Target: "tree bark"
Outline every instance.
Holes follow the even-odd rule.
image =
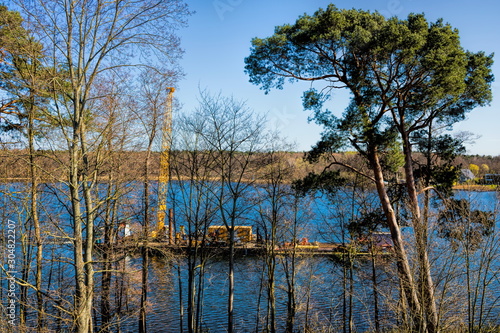
[[[144,164],[144,187],[143,194],[144,212],[143,219],[144,217],[143,236],[143,241],[141,253],[142,259],[142,267],[141,274],[142,278],[141,283],[141,295],[139,316],[138,329],[139,333],[147,333],[147,318],[146,311],[148,288],[148,279],[149,257],[148,249],[149,243],[149,223],[150,217],[149,210],[150,212],[149,191],[149,173],[151,153],[155,129],[154,127],[151,132],[147,151],[147,155]]]
[[[428,235],[427,230],[428,226],[422,218],[418,198],[412,163],[412,152],[411,145],[407,132],[402,133],[404,154],[405,158],[405,166],[406,184],[409,198],[409,202],[416,242],[418,261],[420,269],[420,276],[419,283],[423,287],[419,288],[422,292],[421,303],[425,311],[427,329],[429,333],[433,333],[437,331],[438,327],[438,318],[434,294],[434,287],[428,255]]]
[[[44,302],[42,290],[42,271],[43,249],[43,244],[41,234],[41,229],[38,212],[38,173],[35,158],[36,151],[34,145],[34,129],[35,107],[33,99],[30,97],[30,104],[28,114],[28,141],[29,151],[30,173],[31,185],[30,192],[30,214],[33,224],[35,233],[36,255],[35,290],[36,288],[37,304],[37,332],[41,332],[44,327]]]
[[[390,230],[391,236],[394,246],[394,252],[396,257],[398,272],[403,290],[410,308],[409,310],[416,324],[418,324],[422,309],[421,304],[418,297],[417,290],[412,274],[407,254],[406,253],[397,217],[391,203],[385,187],[383,173],[378,154],[375,148],[372,148],[369,152],[369,158],[374,175],[377,192],[385,215],[387,219],[388,226]]]

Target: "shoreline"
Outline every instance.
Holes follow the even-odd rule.
[[[454,185],[452,190],[459,191],[465,191],[488,192],[494,192],[500,190],[500,185],[492,185],[470,184],[463,184],[461,185]],[[21,177],[10,177],[8,178],[0,178],[0,184],[25,183],[29,183],[31,178]],[[248,181],[248,183],[252,182],[258,184],[265,184],[266,180],[264,179],[257,179],[252,181]],[[47,181],[41,180],[39,178],[39,185],[44,184],[54,184],[55,182],[47,179]],[[188,178],[180,177],[174,177],[177,179],[171,179],[171,181],[183,181],[188,180]],[[126,183],[128,182],[141,181],[143,180],[137,179],[129,179],[125,178],[122,182]],[[107,179],[99,179],[98,182],[101,183],[108,183]],[[151,181],[156,181],[158,180],[152,177]]]
[[[464,191],[488,192],[494,192],[500,190],[498,185],[485,185],[472,184],[468,185],[455,185],[453,186],[453,190],[459,191],[463,190]]]

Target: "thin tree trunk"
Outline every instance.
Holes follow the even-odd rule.
[[[94,218],[95,214],[94,209],[94,202],[92,194],[93,183],[95,182],[96,170],[92,170],[88,156],[85,126],[86,125],[82,124],[82,131],[80,136],[81,142],[83,172],[82,173],[82,186],[84,198],[86,214],[85,213],[86,231],[86,236],[84,239],[84,267],[86,291],[85,300],[85,309],[88,322],[88,333],[93,332],[92,315],[94,291],[94,277],[93,260],[94,238]],[[92,171],[92,177],[89,176]]]
[[[144,190],[143,194],[144,208],[144,222],[143,233],[142,256],[142,269],[141,296],[138,329],[139,333],[147,333],[147,321],[146,308],[147,304],[148,282],[149,254],[148,255],[149,228],[150,212],[149,191],[149,168],[151,152],[152,138],[151,135],[144,167]]]
[[[111,259],[113,256],[114,247],[113,236],[113,225],[115,221],[117,203],[113,201],[108,203],[105,212],[103,250],[103,269],[101,281],[102,294],[101,297],[101,325],[103,333],[107,333],[111,332],[111,326],[110,328],[112,318],[111,311],[111,291],[112,271],[111,273],[112,266]],[[110,173],[107,195],[108,199],[111,195],[113,180]]]
[[[102,332],[106,333],[110,332],[111,316],[111,303],[110,299],[111,283],[111,267],[110,256],[111,248],[108,248],[109,244],[105,242],[109,239],[106,235],[104,239],[103,267],[101,282],[102,293],[101,298],[101,322]]]
[[[229,284],[228,289],[229,287],[228,302],[228,333],[233,333],[234,329],[234,253],[235,249],[234,238],[234,220],[232,217],[231,221],[231,225],[229,235]]]
[[[261,321],[260,322],[261,304],[263,296],[264,285],[265,281],[266,267],[267,266],[265,262],[263,262],[262,265],[261,270],[260,268],[261,274],[259,280],[259,288],[257,302],[257,310],[255,324],[255,332],[259,332],[261,331],[260,327]],[[266,324],[267,326],[267,321]]]
[[[37,332],[41,332],[44,327],[44,312],[42,286],[42,270],[43,250],[43,246],[41,234],[41,230],[38,212],[38,176],[35,161],[35,157],[36,151],[34,145],[34,125],[33,121],[34,115],[34,109],[31,105],[28,116],[29,120],[28,129],[28,141],[29,149],[30,167],[31,189],[31,205],[30,209],[31,213],[31,218],[34,226],[35,236],[35,241],[37,250],[36,257],[36,271],[35,284],[37,299]]]
[[[204,280],[205,272],[205,258],[203,258],[201,263],[200,270],[198,277],[199,282],[198,283],[198,289],[196,305],[197,306],[196,319],[196,331],[198,332],[202,331],[201,327],[203,315],[204,292],[205,290],[205,278]]]
[[[297,248],[293,247],[290,258],[287,258],[288,254],[287,253],[284,259],[285,266],[285,274],[287,285],[287,312],[285,332],[288,333],[293,333],[295,328],[296,306],[295,284],[296,266],[296,249]],[[298,218],[297,214],[298,208],[298,200],[299,199],[295,198],[294,207],[294,211],[293,238],[294,240],[296,237],[296,230]],[[290,259],[291,263],[289,268],[287,261]]]
[[[370,247],[372,275],[372,286],[373,290],[374,308],[375,333],[379,333],[380,331],[380,323],[379,312],[378,289],[378,284],[377,277],[375,260],[376,260],[375,250],[373,242],[373,238],[371,241],[370,239]]]
[[[353,260],[351,250],[353,249],[349,249],[348,259],[349,267],[349,316],[348,314],[349,320],[349,333],[352,333],[354,330],[353,306],[354,288],[354,273]]]
[[[79,141],[78,129],[74,129],[73,141],[70,146],[70,182],[69,182],[71,202],[71,206],[74,234],[74,263],[76,284],[74,306],[74,318],[75,330],[79,333],[87,333],[91,331],[91,314],[90,310],[87,306],[88,288],[86,284],[87,281],[86,276],[84,254],[84,244],[82,228],[83,220],[80,201],[79,184],[79,157],[77,144]]]
[[[276,307],[275,284],[276,256],[275,252],[277,232],[276,232],[278,220],[277,207],[277,198],[275,184],[271,185],[267,185],[273,187],[272,192],[273,192],[271,197],[272,203],[271,230],[270,241],[269,248],[267,252],[268,276],[268,293],[269,315],[269,326],[268,328],[271,333],[276,333]]]
[[[184,331],[183,323],[184,315],[183,295],[182,281],[181,276],[181,270],[180,265],[177,265],[178,289],[179,287],[179,307],[180,327],[180,333],[183,333]]]
[[[269,331],[272,333],[276,333],[276,308],[275,285],[275,272],[276,260],[274,250],[274,241],[271,244],[271,251],[268,265],[268,291],[269,313]]]
[[[295,285],[295,249],[293,249],[292,254],[290,259],[291,261],[291,267],[285,267],[285,273],[287,281],[287,311],[286,326],[285,333],[294,333],[296,310]],[[284,260],[288,260],[286,257]]]
[[[187,263],[188,269],[188,302],[187,306],[188,326],[188,333],[193,333],[196,331],[195,310],[195,301],[196,293],[195,278],[196,260],[196,256],[192,254],[191,247],[191,242],[189,242],[188,247]]]

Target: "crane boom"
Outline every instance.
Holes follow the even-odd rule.
[[[160,159],[160,164],[158,184],[158,198],[157,221],[157,232],[153,233],[153,237],[156,237],[165,232],[165,219],[167,215],[167,202],[168,186],[170,175],[169,156],[171,147],[172,137],[172,110],[173,94],[176,88],[170,87],[168,89],[162,132]]]

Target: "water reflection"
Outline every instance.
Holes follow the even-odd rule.
[[[332,332],[341,330],[343,317],[348,315],[348,309],[343,306],[352,306],[352,318],[354,327],[359,331],[365,331],[374,328],[373,290],[371,280],[368,276],[369,263],[364,260],[357,263],[353,276],[352,299],[343,292],[343,279],[344,270],[327,257],[305,257],[297,260],[296,290],[297,316],[296,326],[299,331],[304,331],[304,325],[308,324],[309,328],[320,327]],[[179,332],[183,315],[184,330],[186,330],[186,314],[187,274],[184,268],[185,262],[181,261],[180,279],[183,298],[183,312],[180,311],[179,287],[176,264],[158,259],[153,261],[150,271],[151,287],[150,299],[152,307],[148,322],[150,329],[155,332]],[[236,260],[235,275],[236,286],[234,303],[236,332],[260,332],[265,325],[266,303],[263,259],[255,257],[241,257]],[[225,332],[227,325],[228,266],[226,260],[213,260],[207,265],[204,283],[204,299],[202,307],[202,327],[212,332]],[[283,266],[279,263],[277,269],[276,294],[277,321],[278,331],[284,331],[286,318],[286,292],[287,286]],[[381,303],[388,303],[397,296],[391,286],[393,281],[391,264],[386,263],[378,268],[379,298]],[[389,305],[381,311],[381,322],[394,323],[394,314]],[[135,323],[130,321],[125,327],[126,331],[133,332]],[[140,259],[135,257],[131,263],[139,269]],[[344,304],[344,296],[349,303]]]

